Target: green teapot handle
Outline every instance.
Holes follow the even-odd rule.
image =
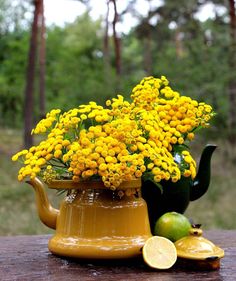
[[[208,144],[204,149],[201,155],[201,156],[199,164],[198,172],[195,179],[192,183],[191,187],[190,188],[190,201],[192,201],[196,200],[206,193],[208,189],[210,183],[211,177],[211,161],[212,155],[215,150],[217,146],[212,144]]]

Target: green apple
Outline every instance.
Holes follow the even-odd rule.
[[[185,236],[187,236],[191,227],[191,225],[188,219],[183,215],[179,213],[175,212],[168,212],[161,216],[157,221],[155,225],[154,232],[155,235],[160,236],[167,238],[173,242],[174,242]]]

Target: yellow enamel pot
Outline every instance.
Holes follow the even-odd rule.
[[[49,188],[64,189],[67,191],[67,195],[61,203],[59,211],[55,209],[50,205],[43,184],[37,177],[29,182],[34,188],[36,192],[36,199],[39,216],[43,223],[56,230],[55,235],[49,240],[49,250],[53,253],[61,256],[65,256],[77,258],[97,258],[101,259],[114,258],[129,258],[139,256],[142,248],[145,242],[151,235],[147,207],[146,203],[141,196],[140,192],[141,184],[141,180],[134,180],[122,183],[118,190],[114,191],[107,189],[101,181],[80,182],[78,183],[69,180],[59,181],[52,181],[48,186]]]

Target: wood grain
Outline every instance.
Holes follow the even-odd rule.
[[[166,271],[159,271],[148,268],[141,259],[129,260],[112,261],[72,260],[55,256],[49,252],[47,246],[49,235],[35,236],[0,237],[0,280],[7,281],[12,281],[55,280],[59,281],[82,280],[101,280],[105,281],[120,280],[129,281],[133,280],[158,281],[164,281],[181,280],[185,281],[192,280],[215,280],[213,281],[222,280],[236,281],[236,230],[213,230],[211,231],[205,231],[204,236],[214,242],[225,250],[225,256],[221,261],[221,266],[219,270],[213,271],[194,271],[190,268],[185,270],[177,267],[174,267]]]

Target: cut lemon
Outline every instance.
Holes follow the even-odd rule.
[[[143,258],[146,264],[153,268],[158,269],[168,269],[174,265],[177,259],[177,253],[176,248],[173,242],[172,243],[169,239],[159,236],[153,236],[146,241],[142,251],[143,255]]]

